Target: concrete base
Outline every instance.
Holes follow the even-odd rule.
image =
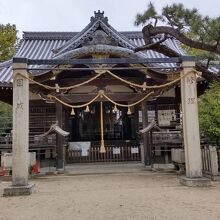
[[[212,179],[214,181],[220,181],[220,176],[219,175],[217,176],[213,176]]]
[[[31,183],[30,183],[26,186],[11,186],[4,188],[3,195],[4,197],[13,196],[21,196],[28,195],[32,194],[35,190],[35,184]]]
[[[144,166],[144,170],[148,171],[152,171],[152,166],[151,165],[149,166]]]
[[[152,164],[152,170],[164,170],[162,171],[170,170],[174,170],[175,168],[176,167],[172,164]]]
[[[57,169],[56,174],[63,174],[68,173],[63,169]]]
[[[180,183],[183,185],[191,187],[206,187],[211,186],[211,180],[207,178],[202,177],[200,178],[195,178],[181,177],[180,179]]]
[[[220,181],[220,175],[216,175],[204,174],[204,176],[212,180],[213,181]]]

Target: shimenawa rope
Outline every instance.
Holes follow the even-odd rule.
[[[199,73],[195,70],[192,70],[182,75],[176,79],[170,82],[160,85],[156,85],[152,86],[142,85],[134,83],[133,83],[118,76],[111,72],[112,71],[107,70],[106,73],[110,74],[113,77],[131,86],[132,86],[144,89],[154,89],[163,88],[171,85],[177,82],[187,75],[191,73]],[[46,85],[38,82],[29,77],[24,75],[20,73],[23,77],[36,84],[47,89],[55,90],[59,89],[60,90],[68,90],[82,86],[89,83],[94,80],[98,78],[100,76],[104,74],[104,72],[101,72],[99,73],[90,79],[78,84],[66,87],[52,86]]]

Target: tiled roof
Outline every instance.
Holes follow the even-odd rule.
[[[16,52],[15,57],[23,57],[31,59],[56,59],[56,56],[66,52],[67,51],[76,49],[86,38],[91,37],[97,29],[101,27],[106,33],[117,41],[120,46],[131,50],[137,47],[143,46],[145,43],[143,37],[142,32],[132,31],[121,32],[117,32],[113,27],[109,25],[106,16],[105,18],[101,12],[97,12],[95,17],[91,17],[91,22],[80,32],[24,32],[23,37]],[[11,82],[12,78],[12,61],[7,61],[0,64],[0,84],[7,84]],[[181,55],[184,55],[184,52],[181,48],[178,41],[170,37],[162,44],[164,44]],[[145,52],[139,52],[138,54],[144,58],[162,58],[166,57],[162,54],[149,50]],[[161,39],[161,36],[156,36],[152,39],[155,42]],[[167,66],[172,65],[173,64],[167,64]]]

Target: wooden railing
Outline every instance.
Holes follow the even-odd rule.
[[[109,144],[105,145],[106,153],[100,153],[100,145],[96,144],[92,144],[91,148],[88,151],[88,152],[87,156],[82,156],[82,150],[75,150],[67,149],[66,154],[66,159],[67,163],[79,163],[100,162],[113,162],[134,161],[139,161],[141,160],[140,147],[139,145],[133,145],[132,143],[128,143],[124,142],[125,143],[117,144],[118,143],[113,144]]]
[[[34,109],[36,110],[40,110],[35,113],[36,112],[30,112],[29,129],[30,129],[29,138],[29,148],[32,149],[42,149],[50,147],[55,147],[56,145],[56,136],[52,135],[49,136],[44,138],[38,138],[37,135],[40,135],[48,131],[51,125],[55,123],[55,116],[54,112],[50,113],[47,112],[51,109],[42,108]],[[12,126],[12,118],[0,118],[0,151],[3,150],[11,151],[12,147],[12,132],[11,134]],[[39,111],[43,111],[44,112],[39,112]]]
[[[201,151],[202,153],[202,157],[203,173],[211,176],[212,179],[214,179],[218,176],[220,176],[220,166],[219,168],[220,160],[220,155],[216,148],[216,147],[211,146],[205,147],[207,146],[203,147],[202,147]]]
[[[47,146],[51,146],[55,147],[56,145],[56,136],[52,135],[50,135],[50,136],[38,139],[36,136],[30,135],[29,138],[29,145],[30,149],[35,148],[43,149],[43,148]],[[6,149],[11,150],[12,148],[12,136],[8,136],[2,137],[0,135],[0,149]]]
[[[181,145],[182,143],[182,136],[181,131],[159,131],[157,132],[153,132],[152,137],[153,144],[159,144],[164,143]]]
[[[166,163],[164,164],[170,163],[172,162],[171,157],[171,149],[174,148],[178,148],[182,147],[182,136],[181,131],[169,131],[163,130],[165,131],[160,131],[152,132],[151,142],[152,148],[151,146],[152,152],[152,157],[153,163]]]

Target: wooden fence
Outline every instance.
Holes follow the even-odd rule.
[[[82,150],[75,150],[67,149],[66,154],[66,159],[67,163],[79,163],[100,162],[113,162],[134,161],[140,161],[141,159],[140,146],[138,145],[133,145],[126,143],[119,145],[113,145],[109,144],[105,145],[106,151],[106,153],[100,153],[100,146],[98,145],[93,145],[88,151],[88,152],[87,156],[82,156]]]
[[[202,159],[203,173],[206,175],[210,175],[212,179],[216,180],[215,179],[220,176],[220,165],[219,167],[220,161],[220,155],[219,150],[217,151],[216,147],[210,146],[208,147],[203,147],[201,150],[202,155]]]

